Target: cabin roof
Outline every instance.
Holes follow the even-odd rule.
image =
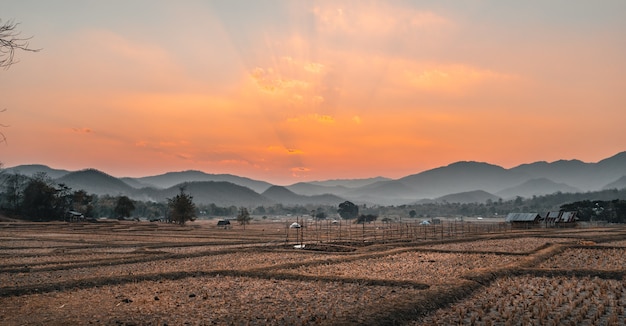
[[[509,222],[532,222],[542,217],[537,213],[509,213],[504,221]]]

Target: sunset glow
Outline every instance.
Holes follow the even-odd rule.
[[[30,46],[43,49],[37,53],[16,53],[20,63],[0,72],[0,124],[8,142],[0,145],[0,160],[4,165],[45,164],[55,168],[73,170],[95,168],[115,176],[144,176],[192,169],[212,173],[229,173],[279,184],[290,184],[302,181],[382,176],[396,178],[459,161],[473,160],[511,167],[524,163],[572,159],[594,162],[626,150],[626,1],[505,1],[433,2],[411,1],[123,1],[39,1],[9,0],[0,4],[0,19],[17,21],[23,36],[32,36]]]

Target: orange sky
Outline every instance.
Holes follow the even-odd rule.
[[[64,5],[9,0],[0,5],[0,19],[19,21],[23,36],[33,36],[30,47],[43,48],[39,53],[17,53],[20,63],[0,72],[1,123],[8,143],[0,145],[0,160],[6,166],[37,163],[70,170],[94,167],[115,176],[143,176],[192,169],[213,173],[230,173],[280,184],[311,180],[383,176],[397,178],[461,160],[475,160],[509,167],[541,160],[578,159],[591,163],[626,150],[626,19],[626,1],[531,1],[527,2],[487,1],[472,2],[370,1],[213,1],[159,1],[107,2],[59,1]]]

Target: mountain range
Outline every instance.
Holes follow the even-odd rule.
[[[263,181],[227,174],[212,174],[191,170],[137,178],[117,178],[95,169],[72,171],[51,168],[44,165],[21,165],[5,169],[3,173],[18,173],[30,176],[40,172],[46,173],[49,177],[76,190],[81,189],[93,194],[125,195],[138,200],[163,201],[174,196],[183,185],[197,203],[224,206],[252,206],[277,204],[290,205],[336,205],[346,200],[371,205],[398,205],[431,202],[453,202],[464,203],[513,198],[538,196],[560,192],[567,193],[626,188],[626,151],[595,163],[587,163],[577,160],[561,160],[549,163],[544,161],[520,165],[509,169],[483,162],[463,161],[395,179],[380,177],[364,179],[343,179],[297,183],[287,186],[279,186]]]

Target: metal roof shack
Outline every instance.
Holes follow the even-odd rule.
[[[556,223],[571,223],[575,221],[576,219],[577,212],[575,211],[563,211],[559,219],[557,219]]]
[[[539,213],[509,213],[504,221],[515,227],[524,227],[528,228],[538,226],[539,222],[542,218]]]
[[[577,213],[576,211],[552,211],[547,213],[545,220],[545,227],[560,227],[575,226],[576,219]]]
[[[557,227],[576,227],[577,225],[576,221],[577,219],[577,211],[562,211],[560,217],[556,220],[554,225]]]
[[[67,215],[69,219],[70,222],[77,221],[84,221],[85,219],[84,215],[82,213],[75,211],[68,211]]]

